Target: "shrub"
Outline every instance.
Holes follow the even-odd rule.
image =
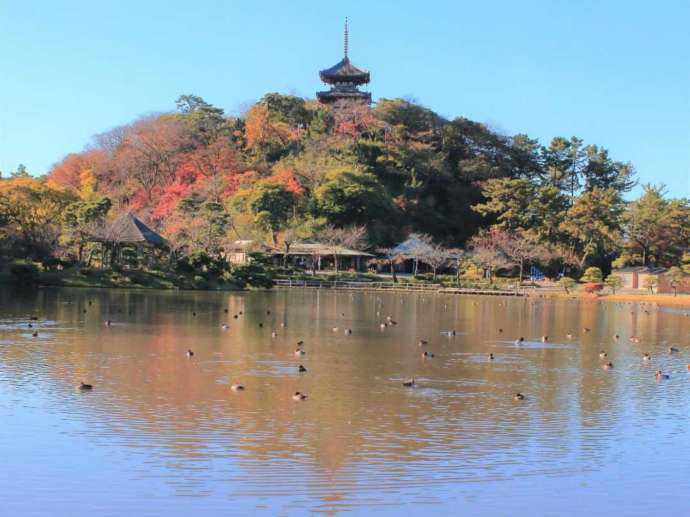
[[[567,293],[576,285],[576,281],[572,278],[565,276],[558,281],[559,286],[561,286],[565,291]]]
[[[592,294],[592,293],[596,293],[602,290],[603,288],[603,284],[601,283],[593,282],[589,282],[584,284],[584,288],[585,292]]]
[[[39,268],[34,264],[30,262],[23,262],[19,263],[15,263],[10,266],[9,271],[11,278],[14,283],[29,284],[34,282],[39,271]]]
[[[596,267],[588,267],[585,271],[581,278],[582,281],[592,283],[601,283],[603,280],[603,274],[600,268]]]
[[[623,283],[623,279],[618,275],[608,275],[604,281],[605,285],[611,289],[613,294],[615,294],[616,290],[620,288]]]

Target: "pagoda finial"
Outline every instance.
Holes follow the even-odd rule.
[[[347,58],[348,56],[348,46],[349,40],[348,23],[348,19],[349,18],[345,17],[344,32],[344,57]]]

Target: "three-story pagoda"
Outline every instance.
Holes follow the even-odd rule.
[[[348,56],[348,24],[346,18],[345,22],[344,39],[344,56],[342,60],[335,65],[319,72],[320,79],[325,83],[331,85],[330,90],[326,91],[317,92],[317,98],[322,103],[330,105],[339,105],[355,103],[369,105],[371,102],[371,93],[360,91],[358,87],[370,83],[370,74],[367,70],[361,69],[354,65],[350,60]]]

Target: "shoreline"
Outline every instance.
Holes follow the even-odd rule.
[[[684,307],[690,308],[690,295],[680,294],[677,297],[672,294],[627,293],[605,294],[595,294],[575,292],[568,293],[551,291],[545,292],[537,292],[528,293],[528,297],[535,298],[542,298],[565,299],[588,301],[600,301],[618,303],[646,303]]]

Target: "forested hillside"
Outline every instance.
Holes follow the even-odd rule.
[[[557,137],[545,144],[523,134],[503,135],[482,124],[460,117],[448,121],[425,107],[403,100],[381,100],[371,109],[360,108],[336,126],[331,111],[316,102],[292,96],[269,93],[240,117],[232,117],[197,96],[180,96],[175,111],[149,116],[96,136],[84,151],[68,155],[43,178],[32,179],[22,169],[0,183],[3,250],[5,256],[38,259],[51,255],[81,259],[87,229],[129,209],[153,226],[181,253],[201,252],[217,257],[231,240],[250,239],[281,247],[283,241],[316,237],[323,228],[365,226],[370,250],[397,244],[411,233],[426,234],[445,247],[465,247],[474,235],[474,246],[493,235],[510,234],[543,251],[542,261],[583,271],[588,264],[606,267],[619,256],[619,263],[679,264],[689,242],[690,210],[687,199],[670,199],[661,187],[646,186],[642,198],[627,204],[623,197],[635,184],[633,165],[612,158],[604,147],[572,137]]]

